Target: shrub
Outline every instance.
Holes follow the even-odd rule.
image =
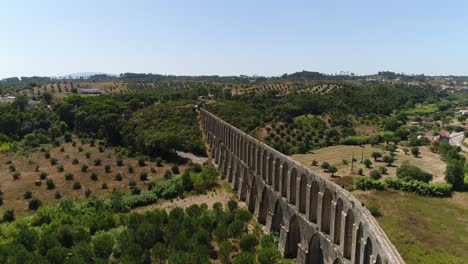
[[[105,172],[108,173],[111,171],[111,167],[108,163],[106,166],[105,164]]]
[[[74,182],[72,188],[74,189],[72,190],[77,190],[81,189],[81,186],[80,182]]]
[[[385,189],[385,185],[382,182],[374,180],[370,178],[362,177],[358,178],[354,178],[352,184],[355,189],[362,190],[383,190]]]
[[[120,167],[123,166],[123,162],[122,157],[121,159],[120,157],[116,159],[116,165]]]
[[[102,152],[100,153],[104,152],[104,146],[99,146],[98,148],[99,152]]]
[[[79,164],[79,163],[78,159],[74,158],[76,159],[73,159],[72,164],[75,165]]]
[[[318,166],[318,161],[317,160],[313,160],[311,164],[313,166]]]
[[[50,165],[54,166],[55,165],[59,162],[58,161],[56,158],[50,158]]]
[[[92,191],[88,188],[87,187],[85,191],[85,195],[88,199],[89,197],[92,193]]]
[[[414,180],[422,181],[427,183],[431,181],[433,177],[433,175],[429,173],[425,172],[418,167],[412,165],[408,162],[405,162],[398,168],[396,173],[398,178],[402,179],[407,181]]]
[[[62,165],[58,165],[57,168],[58,173],[59,172],[63,172],[64,170],[64,166]]]
[[[328,172],[329,167],[330,169],[330,164],[327,162],[323,162],[321,166],[321,167],[323,170]]]
[[[55,184],[53,180],[52,179],[48,179],[46,182],[47,188],[49,190],[51,190],[55,188]]]
[[[178,175],[180,173],[178,165],[174,164],[171,169],[172,173],[176,175]]]
[[[64,152],[64,148],[63,145],[60,149],[60,152]]]
[[[386,175],[388,172],[386,167],[382,166],[380,166],[379,169],[380,173]]]
[[[382,155],[380,152],[372,152],[371,156],[375,159],[373,160],[376,161],[383,156]]]
[[[21,173],[16,171],[12,174],[12,176],[14,180],[18,180],[21,176]]]
[[[163,165],[162,163],[163,161],[161,157],[157,157],[155,161],[157,166],[160,167],[164,166]]]
[[[38,172],[39,172],[40,166],[38,165],[35,166],[35,171]]]
[[[266,247],[268,248],[263,248],[259,251],[257,256],[259,264],[266,264],[277,263],[278,259],[282,258],[280,253],[276,248],[272,247]]]
[[[386,166],[391,166],[394,161],[394,157],[390,155],[386,155],[382,157],[382,161],[388,165]]]
[[[413,192],[422,195],[437,197],[450,197],[452,193],[452,185],[447,183],[431,183],[431,184],[420,181],[414,180],[406,181],[406,180],[391,178],[387,178],[385,181],[386,187],[394,189],[409,192]]]
[[[29,191],[25,191],[23,194],[24,199],[28,199],[32,198],[32,192],[28,190]]]
[[[134,173],[134,167],[130,165],[128,165],[127,168],[128,173],[131,173],[129,174]]]
[[[370,177],[375,180],[377,180],[381,178],[381,173],[377,170],[372,170],[370,173]]]
[[[10,165],[9,166],[9,171],[11,172],[15,172],[16,171],[16,167],[12,164]]]
[[[381,214],[379,205],[375,204],[371,204],[368,208],[368,209],[370,212],[372,216],[377,217],[378,217],[382,216],[382,212]]]
[[[337,171],[338,171],[336,167],[335,166],[331,166],[328,168],[328,172],[331,173],[332,178]]]
[[[132,179],[130,179],[128,185],[128,186],[132,187],[136,186],[136,182]]]
[[[46,159],[49,159],[50,157],[50,153],[48,152],[47,151],[44,155]]]
[[[121,173],[117,173],[114,177],[114,179],[118,181],[122,181],[123,177],[122,177]]]
[[[173,176],[171,171],[170,170],[166,170],[165,175],[164,173],[164,178],[167,179],[171,179],[172,177]]]
[[[14,210],[12,209],[6,209],[4,212],[3,217],[3,221],[8,222],[13,222],[15,219]]]
[[[145,172],[141,172],[139,176],[139,177],[141,181],[145,181],[148,180],[148,174]]]
[[[81,169],[82,172],[87,172],[88,170],[88,165],[84,164],[82,164]]]
[[[259,242],[256,236],[252,234],[247,234],[242,237],[239,243],[239,245],[242,251],[250,252],[254,252],[256,247],[259,243]]]
[[[100,166],[102,162],[101,159],[97,158],[99,159],[95,159],[94,161],[94,165],[96,166]]]
[[[33,198],[29,201],[28,206],[28,208],[31,210],[37,210],[42,204],[42,203],[39,199],[35,198]]]
[[[132,196],[133,195],[139,195],[141,193],[141,189],[136,186],[132,186],[131,189]]]
[[[96,181],[98,180],[98,174],[94,172],[93,172],[90,177],[91,180]]]
[[[359,168],[358,170],[358,174],[362,176],[363,174],[363,168]]]
[[[369,159],[365,159],[363,162],[366,167],[367,168],[371,168],[372,164],[372,163]]]
[[[101,188],[105,190],[106,189],[108,189],[108,187],[107,183],[102,183]]]
[[[48,173],[43,171],[39,173],[39,177],[41,181],[42,180],[46,179],[46,178],[48,175]]]
[[[71,179],[72,181],[74,177],[72,173],[68,172],[64,174],[65,180],[70,181]]]
[[[418,157],[420,155],[420,151],[418,147],[414,146],[411,148],[411,153],[412,153],[414,157]]]
[[[140,167],[144,167],[146,165],[145,160],[143,157],[139,157],[141,158],[138,158],[138,164]]]
[[[256,262],[255,256],[251,253],[247,252],[241,252],[241,253],[234,257],[232,261],[232,264],[255,264]]]
[[[90,158],[91,157],[91,153],[90,152],[86,152],[85,154],[86,158]]]
[[[57,193],[56,191],[54,195],[55,199],[60,199],[62,196],[60,192],[58,190]]]

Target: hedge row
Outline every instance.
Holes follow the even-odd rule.
[[[372,178],[354,178],[353,181],[353,188],[361,190],[384,190],[387,188],[409,192],[413,192],[421,195],[437,197],[450,197],[452,193],[452,185],[447,183],[426,183],[421,181],[413,180],[407,181],[400,179],[392,178],[388,178],[383,182],[371,179]]]

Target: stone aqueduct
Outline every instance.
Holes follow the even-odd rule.
[[[265,225],[267,229],[280,234],[279,250],[285,257],[296,257],[297,263],[334,263],[382,264],[404,263],[402,258],[366,208],[351,194],[334,183],[318,175],[299,163],[241,131],[198,106],[203,132],[211,150],[213,161],[220,169],[237,192],[241,200],[245,201],[260,223]]]

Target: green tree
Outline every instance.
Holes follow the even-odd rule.
[[[370,173],[370,177],[375,180],[377,180],[381,178],[381,174],[380,171],[376,170],[372,170]]]
[[[231,261],[230,255],[233,250],[233,247],[229,240],[226,240],[221,243],[219,251],[221,263],[230,263]]]
[[[372,164],[372,163],[369,159],[365,159],[363,162],[366,167],[367,168],[371,168]]]
[[[242,251],[253,252],[255,251],[256,246],[258,246],[259,242],[256,236],[252,234],[243,235],[239,243],[240,247]]]
[[[456,190],[462,190],[464,186],[464,161],[462,160],[458,160],[452,159],[448,161],[445,173],[445,178],[446,182],[452,184],[453,188]]]
[[[414,146],[411,148],[411,153],[412,153],[414,157],[418,157],[420,155],[420,151],[418,147]]]
[[[281,255],[279,251],[275,248],[271,247],[266,247],[268,248],[262,248],[258,253],[257,257],[260,264],[268,264],[277,263],[277,262],[281,257]]]
[[[99,234],[94,236],[92,242],[94,249],[94,254],[98,257],[106,259],[109,257],[112,252],[113,247],[114,245],[114,241],[112,236],[107,233],[101,233]]]
[[[339,170],[334,166],[330,166],[328,170],[329,173],[331,173],[331,176],[334,177],[334,174]]]
[[[371,155],[374,159],[374,161],[376,161],[383,156],[382,155],[380,152],[372,152]]]
[[[59,246],[54,248],[53,248],[48,251],[46,257],[50,263],[55,264],[63,264],[68,256],[68,252],[70,252],[65,248]]]
[[[254,264],[256,263],[256,259],[254,255],[252,253],[248,252],[242,252],[235,257],[234,256],[232,263],[235,264]]]
[[[382,161],[388,165],[386,166],[391,166],[394,161],[394,157],[393,157],[389,155],[385,155],[384,157],[383,155]]]

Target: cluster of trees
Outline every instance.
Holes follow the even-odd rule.
[[[14,213],[10,210],[4,214],[4,220],[13,222],[5,225],[9,232],[1,233],[0,257],[1,263],[51,263],[55,264],[70,263],[108,263],[109,261],[123,263],[207,263],[211,260],[219,259],[224,263],[256,263],[256,258],[253,254],[257,251],[259,263],[274,263],[280,256],[277,250],[274,237],[270,236],[259,237],[258,233],[248,234],[247,223],[252,217],[251,213],[244,209],[238,209],[236,201],[230,201],[224,208],[222,204],[216,203],[211,210],[204,204],[191,206],[186,209],[176,208],[168,212],[162,210],[148,211],[143,214],[129,214],[115,213],[109,203],[94,197],[81,204],[74,203],[66,199],[56,207],[42,207],[31,217],[14,221]],[[262,246],[258,247],[260,239]],[[242,252],[238,253],[239,246]]]

